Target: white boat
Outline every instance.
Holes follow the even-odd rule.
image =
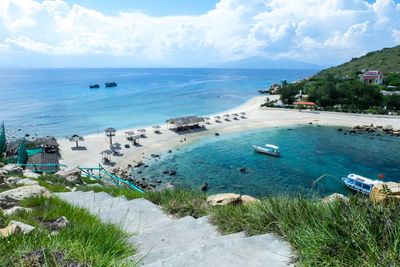
[[[357,192],[361,192],[361,193],[369,195],[370,194],[373,187],[375,185],[383,183],[382,181],[368,179],[368,178],[355,174],[350,174],[346,177],[342,177],[342,181],[344,182],[347,187]]]
[[[267,154],[267,155],[280,156],[280,152],[279,147],[271,144],[266,144],[264,147],[255,145],[252,145],[255,150],[256,151],[260,153]]]

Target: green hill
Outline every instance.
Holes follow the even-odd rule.
[[[400,73],[400,45],[390,48],[385,48],[381,50],[377,51],[370,52],[365,55],[358,58],[354,58],[350,61],[346,63],[324,70],[317,74],[317,76],[329,74],[336,76],[342,77],[349,76],[353,76],[364,69],[375,70],[381,70],[384,74],[393,73]]]

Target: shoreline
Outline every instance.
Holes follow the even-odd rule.
[[[244,103],[234,108],[219,113],[206,115],[211,118],[212,124],[205,124],[206,129],[201,131],[183,132],[175,132],[167,129],[167,124],[161,124],[161,134],[157,134],[153,132],[152,126],[140,127],[118,130],[115,137],[113,139],[113,143],[120,143],[122,156],[113,156],[112,161],[116,163],[112,167],[125,168],[129,165],[135,165],[135,162],[145,161],[151,158],[151,154],[158,154],[165,153],[191,143],[202,138],[214,136],[218,138],[215,134],[224,134],[242,132],[265,128],[266,129],[274,127],[315,124],[326,126],[351,127],[358,125],[392,125],[395,129],[400,129],[400,118],[376,116],[367,114],[356,114],[325,112],[313,112],[293,110],[288,110],[272,108],[261,108],[260,106],[267,96],[255,96]],[[65,139],[59,140],[60,150],[62,158],[59,162],[70,167],[78,166],[83,167],[93,167],[98,165],[101,161],[101,157],[100,152],[109,148],[108,138],[102,133],[97,133],[84,136],[85,140],[79,144],[85,146],[87,150],[71,150],[74,144]],[[130,141],[126,140],[125,135],[125,131],[135,131],[140,128],[146,129],[146,138],[139,139],[140,147],[133,146]],[[246,119],[242,119],[227,121],[223,120],[219,123],[214,122],[214,116],[226,114],[238,113],[241,112],[246,112]],[[131,148],[125,148],[124,144],[129,144]]]

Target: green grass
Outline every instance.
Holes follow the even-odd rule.
[[[49,191],[54,192],[67,192],[71,191],[66,187],[72,187],[76,186],[72,183],[68,182],[65,178],[55,175],[46,174],[41,176],[37,179],[40,185],[48,189]]]
[[[232,205],[213,207],[206,207],[206,194],[186,189],[178,189],[173,191],[169,190],[161,192],[145,192],[144,197],[156,204],[161,205],[164,210],[179,217],[190,215],[196,217],[210,215],[211,219],[222,233],[227,234],[244,231],[248,236],[269,233],[275,233],[289,242],[296,252],[296,263],[300,266],[400,266],[400,261],[400,205],[393,203],[386,205],[373,205],[368,198],[361,196],[352,196],[349,203],[339,202],[328,204],[322,203],[320,198],[316,197],[294,196],[267,197],[260,202],[246,205]]]
[[[124,187],[110,186],[95,187],[91,186],[86,186],[84,185],[79,187],[79,191],[84,191],[105,192],[115,197],[124,196],[129,200],[143,197],[143,194],[135,190],[128,188]]]
[[[387,206],[379,205],[374,205],[367,199],[353,197],[350,204],[339,202],[324,205],[319,199],[299,197],[275,197],[265,198],[262,202],[244,206],[227,206],[210,209],[211,218],[222,233],[230,233],[243,231],[250,235],[272,232],[281,236],[289,242],[297,252],[299,265],[306,266],[400,266],[400,217],[398,204],[391,204]]]
[[[23,257],[25,254],[39,249],[45,249],[47,254],[53,251],[60,251],[64,253],[67,259],[85,263],[91,266],[132,266],[133,264],[127,261],[127,258],[135,253],[134,249],[126,242],[127,234],[114,225],[101,223],[99,219],[91,215],[85,210],[73,207],[62,201],[56,198],[47,199],[45,198],[36,198],[23,201],[22,205],[26,207],[34,207],[33,212],[20,212],[11,216],[5,216],[0,212],[0,220],[1,226],[7,225],[9,221],[14,220],[20,221],[35,226],[36,230],[27,235],[17,234],[8,238],[0,239],[0,260],[1,266],[30,266],[24,263]],[[42,226],[41,221],[46,220],[52,220],[65,215],[72,225],[61,231],[58,235],[51,235],[49,230]],[[56,266],[49,258],[46,266]]]
[[[162,192],[146,192],[144,197],[150,201],[161,206],[168,213],[176,215],[178,217],[188,216],[192,216],[196,218],[207,215],[207,210],[206,201],[207,195],[193,190],[179,188],[175,190],[166,190]]]
[[[390,48],[385,48],[381,50],[377,51],[370,52],[363,56],[358,58],[355,58],[350,61],[335,67],[329,68],[316,75],[322,75],[331,74],[341,76],[351,75],[354,76],[358,72],[364,69],[375,70],[380,70],[385,74],[394,73],[400,71],[399,67],[400,57],[400,45]]]

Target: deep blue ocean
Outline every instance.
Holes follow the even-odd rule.
[[[293,81],[309,76],[317,71],[310,70],[268,70],[244,69],[240,70],[230,69],[36,69],[32,70],[0,70],[0,120],[4,120],[8,129],[23,129],[13,134],[30,134],[64,136],[74,134],[89,134],[98,132],[110,127],[118,129],[141,126],[145,126],[164,122],[169,118],[184,115],[203,115],[218,112],[235,107],[258,94],[257,90],[267,88],[271,83],[279,83],[282,79]],[[118,82],[118,87],[112,88],[104,88],[104,82],[113,81]],[[91,83],[97,83],[101,85],[101,89],[88,89]]]
[[[214,136],[186,146],[171,154],[167,154],[160,160],[156,160],[147,168],[143,168],[142,173],[137,177],[146,177],[151,180],[160,179],[164,182],[168,181],[178,185],[199,189],[204,182],[209,183],[211,193],[230,192],[260,196],[275,194],[319,193],[324,195],[336,192],[347,194],[347,190],[341,182],[339,178],[351,173],[355,173],[374,179],[378,179],[378,175],[384,174],[384,181],[395,181],[400,182],[400,138],[388,136],[376,136],[376,134],[346,135],[333,127],[301,126],[291,127],[273,128],[223,136]],[[262,145],[270,143],[280,146],[282,156],[278,158],[264,155],[254,152],[251,144]],[[174,170],[178,173],[174,176],[163,174],[163,170]],[[328,174],[314,185],[313,182],[324,174]],[[241,168],[246,168],[247,173],[240,172]]]

